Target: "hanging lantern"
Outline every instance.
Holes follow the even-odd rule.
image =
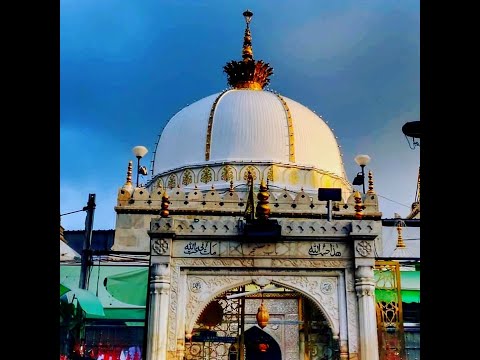
[[[265,343],[260,343],[258,346],[259,351],[262,352],[267,352],[267,351],[269,347],[269,345]]]
[[[267,324],[269,319],[269,315],[268,311],[264,305],[263,300],[260,306],[256,315],[257,323],[259,327],[263,329]]]

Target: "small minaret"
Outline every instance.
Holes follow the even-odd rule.
[[[266,221],[269,217],[270,213],[269,201],[268,203],[269,193],[264,181],[262,177],[260,186],[260,190],[257,195],[257,199],[259,200],[257,204],[256,211],[256,218],[262,221]]]
[[[134,190],[134,188],[132,182],[132,176],[133,162],[130,160],[128,164],[126,179],[126,181],[124,185],[119,189],[117,197],[117,205],[122,206],[127,205],[127,203],[126,203],[130,198]]]

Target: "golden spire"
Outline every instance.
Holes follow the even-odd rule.
[[[373,185],[373,175],[371,169],[368,174],[368,189],[367,194],[375,194],[374,188]]]
[[[363,217],[363,207],[361,194],[357,191],[355,191],[353,195],[354,196],[355,204],[354,208],[355,210],[355,218],[359,220],[361,220]]]
[[[132,174],[133,162],[130,160],[128,165],[127,172],[126,182],[125,185],[132,185]]]
[[[246,27],[244,37],[244,41],[242,51],[242,57],[244,61],[249,61],[253,60],[253,51],[251,41],[252,39],[249,24],[253,15],[253,13],[247,9],[243,14],[245,18],[246,22]]]
[[[166,194],[166,190],[164,190],[162,197],[161,209],[162,209],[160,213],[161,215],[161,217],[167,217],[169,216],[169,212],[168,208],[170,201],[169,203],[169,198],[167,192]]]
[[[256,209],[256,215],[259,220],[267,220],[270,214],[269,201],[268,203],[269,194],[267,190],[268,190],[263,179],[264,178],[262,178],[260,186],[260,190],[257,196],[258,201]]]
[[[270,81],[269,76],[273,74],[273,68],[267,63],[265,63],[261,60],[254,61],[251,39],[252,39],[249,26],[253,13],[247,9],[243,14],[246,21],[246,26],[242,51],[242,61],[237,61],[233,60],[227,63],[224,67],[224,71],[227,75],[227,80],[229,85],[236,89],[262,90]]]
[[[396,248],[406,248],[406,246],[404,242],[402,234],[404,223],[403,221],[397,221],[397,227],[396,225],[398,235],[397,238],[397,243]]]

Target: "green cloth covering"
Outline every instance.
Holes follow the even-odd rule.
[[[147,294],[148,278],[148,266],[100,265],[94,264],[91,268],[89,280],[89,292],[97,295],[103,307],[105,317],[86,313],[86,317],[90,319],[101,319],[108,320],[115,319],[130,320],[133,322],[143,321],[145,318],[145,306]],[[65,265],[61,264],[60,269],[61,296],[64,289],[78,288],[80,272],[80,264],[71,264]],[[123,283],[129,292],[135,293],[132,302],[137,298],[138,305],[125,302],[112,296],[104,285],[104,281],[107,278],[106,282],[109,286],[113,283],[117,289],[121,286],[114,281],[125,278],[131,281]],[[127,295],[122,300],[128,300],[131,295]],[[141,300],[143,294],[143,307]],[[127,273],[126,277],[120,276]],[[116,279],[112,282],[109,278]],[[138,274],[144,273],[142,276]],[[120,275],[118,279],[116,275]],[[139,275],[136,278],[135,274]],[[69,294],[67,292],[62,294]]]
[[[420,303],[420,271],[400,271],[400,277],[402,302],[407,303]],[[394,291],[386,289],[376,288],[375,293],[376,301],[382,301],[389,302],[397,299]],[[377,272],[375,278],[378,279]]]
[[[148,269],[144,268],[134,270],[127,272],[106,277],[105,284],[107,291],[116,299],[129,304],[140,306],[145,306],[146,304],[147,289],[148,283]]]

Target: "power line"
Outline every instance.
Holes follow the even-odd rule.
[[[377,192],[377,196],[381,197],[385,199],[393,202],[406,207],[409,208],[410,208],[410,206],[400,203],[396,201],[383,196],[378,194]]]
[[[79,210],[66,213],[62,214],[59,215],[61,216],[67,215],[79,212],[86,211],[85,207],[84,209]]]

